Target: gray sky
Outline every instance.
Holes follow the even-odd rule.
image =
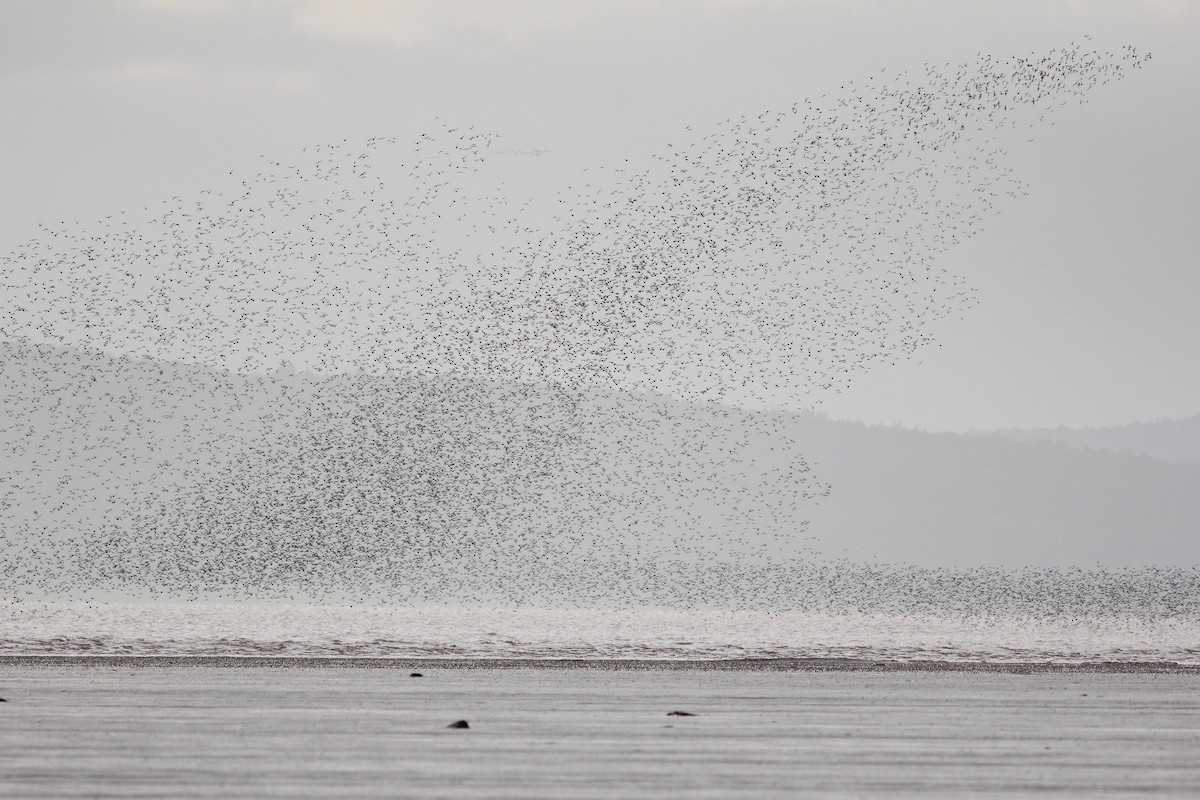
[[[1200,5],[1189,0],[872,2],[739,0],[161,0],[1,0],[0,13],[0,253],[35,235],[37,223],[94,219],[216,186],[230,174],[254,170],[259,154],[283,158],[312,143],[420,132],[436,117],[497,132],[515,149],[550,150],[576,166],[657,152],[687,125],[704,127],[734,115],[781,108],[879,72],[973,60],[977,52],[1019,56],[1091,35],[1100,49],[1130,44],[1154,54],[1149,65],[1119,84],[1103,87],[1012,152],[1013,164],[1031,194],[1007,203],[978,236],[944,256],[942,265],[977,288],[980,302],[963,317],[940,324],[940,347],[923,350],[915,360],[860,377],[846,393],[825,401],[824,410],[834,415],[938,429],[1123,423],[1200,412],[1200,317],[1192,309],[1200,292],[1200,158],[1194,145],[1200,125]]]

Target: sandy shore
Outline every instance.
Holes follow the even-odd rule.
[[[38,655],[0,655],[0,667],[73,666],[85,668],[103,666],[140,667],[296,668],[383,669],[407,670],[429,668],[458,670],[493,669],[662,671],[668,670],[715,671],[802,671],[977,672],[1023,674],[1038,673],[1140,673],[1200,675],[1200,665],[1163,662],[1012,662],[921,660],[891,661],[839,658],[707,659],[507,659],[485,658],[414,658],[250,656]]]
[[[0,795],[13,798],[74,797],[363,797],[464,798],[756,797],[1194,796],[1200,781],[1200,671],[1070,666],[1059,665],[867,664],[737,662],[492,663],[458,661],[220,658],[5,658],[0,669]],[[446,729],[459,718],[469,720],[469,730]]]

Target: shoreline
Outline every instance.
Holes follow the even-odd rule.
[[[44,656],[0,658],[0,782],[13,797],[354,798],[664,798],[928,797],[1041,796],[1088,798],[1103,796],[1194,797],[1196,740],[1200,733],[1200,670],[1173,670],[1164,662],[1116,665],[1007,664],[814,660],[659,661],[168,656]]]
[[[331,668],[415,670],[424,669],[671,671],[786,672],[973,672],[1018,674],[1071,673],[1200,675],[1200,664],[1183,664],[1171,662],[1142,662],[964,661],[930,660],[889,661],[875,659],[809,658],[683,659],[568,659],[359,657],[333,656],[188,655],[122,655],[0,654],[0,667],[129,667],[152,668],[192,667],[219,668],[279,668],[310,669]]]

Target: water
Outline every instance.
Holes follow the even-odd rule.
[[[88,655],[261,656],[522,659],[634,659],[679,660],[787,658],[832,658],[901,661],[970,661],[1075,663],[1130,662],[1200,665],[1200,620],[1119,616],[1086,618],[988,617],[864,614],[825,614],[643,610],[496,610],[469,608],[414,608],[231,604],[101,604],[29,603],[11,605],[0,617],[0,654]]]

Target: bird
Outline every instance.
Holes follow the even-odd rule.
[[[876,74],[824,96],[687,125],[656,150],[563,174],[556,193],[528,194],[504,175],[506,159],[521,153],[551,163],[556,148],[505,148],[501,134],[437,120],[415,139],[386,135],[309,144],[297,153],[265,155],[254,169],[215,186],[82,223],[51,223],[0,260],[0,390],[6,414],[0,440],[13,459],[0,496],[0,592],[80,598],[101,590],[158,598],[291,599],[335,603],[595,606],[839,611],[864,607],[979,611],[1001,582],[1014,609],[1032,597],[1055,609],[1087,610],[1043,589],[1057,581],[1080,588],[1087,581],[1035,572],[946,574],[902,565],[854,564],[830,556],[805,515],[836,490],[804,454],[805,416],[871,370],[917,356],[936,343],[940,323],[978,305],[974,289],[939,261],[1027,190],[1009,166],[1003,130],[1034,128],[1151,58],[1131,47],[1107,53],[1074,44],[1051,53]],[[930,601],[914,587],[941,586]]]

